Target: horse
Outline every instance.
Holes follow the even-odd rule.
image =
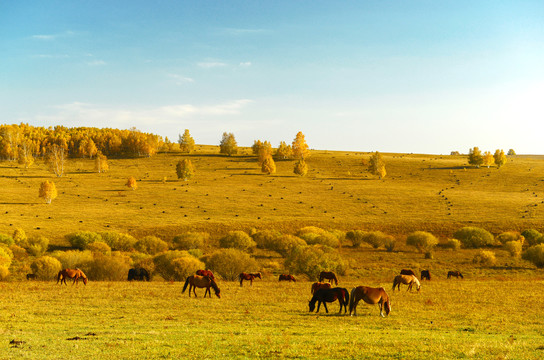
[[[402,269],[400,272],[401,275],[414,275],[415,277],[415,273],[410,269]]]
[[[412,275],[398,275],[394,278],[393,287],[393,292],[397,286],[399,291],[400,291],[400,284],[404,284],[408,285],[408,287],[407,291],[412,289],[412,286],[415,282],[417,291],[419,292],[421,286],[419,281],[416,276]]]
[[[455,276],[456,278],[460,278],[459,277],[463,278],[463,275],[458,271],[449,271],[447,275],[447,277],[448,279],[453,276]]]
[[[240,281],[240,285],[241,287],[244,280],[249,280],[250,282],[250,286],[252,286],[252,283],[253,279],[257,278],[262,279],[261,275],[260,271],[259,273],[240,273],[238,277]]]
[[[129,270],[128,275],[128,281],[136,280],[141,281],[145,281],[143,280],[149,281],[150,277],[149,273],[146,269],[142,268],[133,268]]]
[[[279,275],[279,281],[291,281],[296,282],[296,280],[293,275],[287,274],[283,274]]]
[[[30,274],[26,274],[26,279],[28,280],[32,280],[30,279],[35,280],[37,277],[37,275],[32,273],[28,273]]]
[[[312,298],[309,303],[309,311],[313,312],[315,308],[315,303],[318,302],[316,313],[318,314],[321,303],[323,303],[327,314],[328,313],[328,309],[326,305],[327,302],[333,302],[338,300],[340,304],[340,308],[339,313],[341,313],[343,307],[346,314],[347,312],[347,307],[349,303],[349,293],[346,288],[335,287],[337,288],[325,289],[318,289],[314,294]]]
[[[313,294],[319,289],[323,288],[328,289],[332,288],[331,284],[329,283],[315,282],[314,284],[313,282],[311,289],[311,293]]]
[[[323,282],[324,279],[327,279],[332,284],[333,280],[335,283],[335,285],[338,285],[338,281],[336,275],[335,276],[334,272],[328,272],[322,271],[320,274],[319,278],[319,282]]]
[[[220,294],[220,290],[213,278],[207,276],[191,275],[186,280],[182,292],[183,294],[190,284],[189,291],[189,298],[192,289],[195,297],[197,297],[195,289],[196,290],[197,287],[202,288],[206,288],[204,296],[205,298],[207,293],[211,299],[211,294],[210,287],[214,288],[215,295],[219,298],[221,298]]]
[[[379,304],[380,312],[380,316],[385,317],[383,313],[384,307],[386,315],[390,315],[389,314],[391,310],[391,305],[389,297],[384,288],[375,288],[363,286],[359,286],[352,289],[350,296],[350,300],[349,307],[351,316],[356,316],[356,310],[358,303],[361,299],[365,302],[369,304]],[[353,315],[351,314],[353,310]]]
[[[84,284],[86,285],[88,281],[87,277],[86,276],[81,270],[77,268],[75,269],[71,269],[67,268],[67,269],[60,270],[57,276],[57,283],[58,285],[59,281],[62,286],[63,281],[65,285],[67,285],[66,280],[66,278],[74,279],[73,281],[73,285],[78,283],[80,278],[81,278]]]
[[[215,280],[214,274],[213,274],[211,270],[197,270],[196,273],[196,275],[204,276],[208,276],[209,277],[213,280]]]
[[[421,277],[420,275],[421,280],[424,280],[425,279],[430,281],[431,279],[430,271],[428,270],[421,270]]]

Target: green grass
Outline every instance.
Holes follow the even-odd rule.
[[[91,282],[86,286],[58,286],[51,282],[17,282],[1,284],[0,299],[1,309],[0,358],[7,359],[194,358],[327,358],[456,359],[460,358],[483,359],[540,359],[544,353],[542,307],[543,279],[530,278],[503,281],[478,279],[452,280],[439,279],[423,283],[421,294],[402,291],[393,293],[388,282],[378,283],[373,280],[341,280],[340,285],[349,289],[357,285],[384,286],[392,298],[392,312],[388,318],[380,318],[377,306],[360,303],[357,317],[338,316],[338,303],[330,304],[328,315],[322,307],[319,314],[308,312],[307,303],[310,298],[310,282],[278,283],[275,278],[269,277],[242,288],[235,282],[220,282],[223,298],[202,299],[203,289],[199,289],[197,299],[181,293],[181,283],[154,282],[142,283]],[[17,347],[8,346],[11,340],[25,341]]]

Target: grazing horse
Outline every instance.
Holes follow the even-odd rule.
[[[213,274],[211,270],[197,270],[196,273],[196,275],[204,276],[208,276],[209,277],[213,280],[215,280],[214,274]]]
[[[463,275],[458,271],[449,271],[447,275],[447,277],[448,279],[453,276],[455,276],[456,278],[460,278],[459,277],[463,278]]]
[[[333,280],[335,283],[335,285],[338,285],[338,281],[336,275],[335,276],[334,272],[328,272],[322,271],[320,274],[319,278],[319,282],[323,282],[324,279],[327,279],[332,284]]]
[[[78,283],[80,278],[82,279],[84,284],[86,285],[88,281],[87,277],[86,276],[81,270],[77,268],[75,269],[70,269],[68,268],[60,271],[59,272],[57,276],[57,285],[60,282],[62,286],[63,281],[65,285],[67,285],[66,280],[66,278],[74,279],[73,281],[73,285]]]
[[[349,303],[350,316],[353,310],[353,316],[356,316],[356,310],[358,303],[361,299],[365,302],[369,304],[379,304],[380,312],[380,316],[385,317],[383,313],[384,306],[386,315],[390,315],[389,314],[391,310],[391,305],[389,297],[385,291],[385,289],[381,287],[379,288],[375,288],[363,286],[358,286],[360,287],[353,288],[350,295],[350,305]]]
[[[415,277],[415,273],[410,269],[402,269],[400,272],[401,275],[414,275]]]
[[[340,308],[339,313],[341,313],[343,307],[346,314],[347,312],[347,307],[349,303],[349,292],[344,288],[337,287],[330,289],[318,289],[314,294],[312,298],[309,303],[309,311],[313,312],[315,308],[315,303],[318,302],[316,313],[318,314],[321,303],[323,303],[327,314],[328,310],[326,304],[328,302],[333,302],[338,300],[340,304]]]
[[[32,280],[30,279],[35,280],[37,277],[37,275],[32,273],[28,273],[30,274],[26,274],[26,279],[28,280]]]
[[[141,281],[145,281],[143,280],[149,281],[150,277],[149,273],[146,269],[142,268],[133,268],[129,270],[128,275],[128,281],[136,280]]]
[[[397,275],[394,279],[393,286],[393,290],[394,292],[396,286],[400,292],[400,284],[404,284],[408,285],[408,287],[407,291],[412,289],[413,284],[416,284],[416,288],[419,292],[421,287],[420,283],[416,276],[412,275]]]
[[[195,289],[196,290],[197,287],[202,288],[206,288],[204,296],[205,298],[207,293],[211,299],[211,294],[210,287],[214,288],[215,295],[219,298],[221,298],[220,294],[220,290],[219,288],[213,279],[207,276],[191,275],[186,280],[182,292],[183,294],[190,284],[189,291],[189,298],[192,289],[195,297],[197,297]]]
[[[287,274],[283,274],[279,275],[279,281],[291,281],[296,282],[296,280],[293,275]]]
[[[428,270],[421,270],[421,277],[420,275],[421,280],[424,280],[425,279],[430,281],[431,279],[430,271]]]
[[[260,271],[259,273],[240,273],[238,277],[240,281],[240,285],[241,287],[244,280],[249,280],[250,282],[250,286],[252,286],[252,283],[253,279],[257,278],[262,279],[261,275]]]
[[[321,288],[327,289],[331,289],[332,287],[330,283],[315,282],[314,284],[313,282],[311,289],[311,293],[313,294],[319,289],[323,289]]]

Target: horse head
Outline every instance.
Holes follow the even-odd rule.
[[[88,280],[87,277],[84,276],[82,277],[84,285],[87,285]]]
[[[315,309],[315,302],[317,302],[313,299],[309,301],[309,312],[313,312]]]
[[[257,274],[254,275],[260,279],[262,279],[261,274],[259,271]]]

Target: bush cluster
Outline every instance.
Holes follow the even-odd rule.
[[[305,241],[309,245],[322,245],[335,248],[339,247],[341,244],[341,240],[345,235],[341,233],[330,232],[320,228],[312,226],[308,226],[300,229],[296,235]]]
[[[544,244],[540,244],[529,247],[524,253],[523,252],[522,258],[531,262],[536,266],[539,268],[544,268]]]
[[[169,281],[183,281],[190,274],[194,274],[199,269],[203,269],[204,265],[201,261],[194,257],[186,251],[180,250],[174,250],[172,251],[167,251],[154,257],[153,261],[155,266],[156,272],[161,275],[162,278]]]
[[[494,236],[486,230],[481,228],[475,227],[463,227],[454,233],[453,237],[461,242],[465,248],[481,248],[487,246],[491,246],[495,244]]]
[[[221,249],[209,255],[204,257],[204,262],[206,263],[206,267],[210,269],[215,273],[219,275],[226,280],[236,280],[240,273],[254,270],[258,270],[258,264],[250,255],[240,250],[232,248],[228,248],[226,249]]]
[[[335,250],[327,246],[310,245],[304,246],[296,247],[287,258],[284,265],[293,273],[301,273],[306,275],[311,279],[317,279],[321,271],[333,271],[340,275],[344,275],[347,268],[347,264]]]
[[[209,234],[204,232],[188,232],[174,237],[172,243],[173,241],[173,247],[178,250],[182,250],[201,249],[204,245],[209,239]]]
[[[428,253],[430,254],[435,246],[438,244],[438,240],[433,234],[423,231],[418,231],[410,233],[407,237],[406,245],[415,247],[418,251]]]
[[[219,240],[220,248],[231,248],[246,251],[256,247],[256,242],[246,233],[242,231],[231,231]]]
[[[38,258],[31,263],[31,267],[32,273],[36,275],[38,279],[43,280],[50,280],[55,279],[59,271],[62,270],[62,266],[60,262],[56,258],[49,256],[43,256]]]
[[[536,244],[544,243],[544,235],[542,234],[538,231],[534,229],[528,229],[524,231],[521,234],[525,239],[529,246],[538,245]]]
[[[481,264],[487,266],[493,266],[495,265],[497,261],[494,252],[487,250],[481,250],[479,253],[474,256],[473,262],[477,264]]]

